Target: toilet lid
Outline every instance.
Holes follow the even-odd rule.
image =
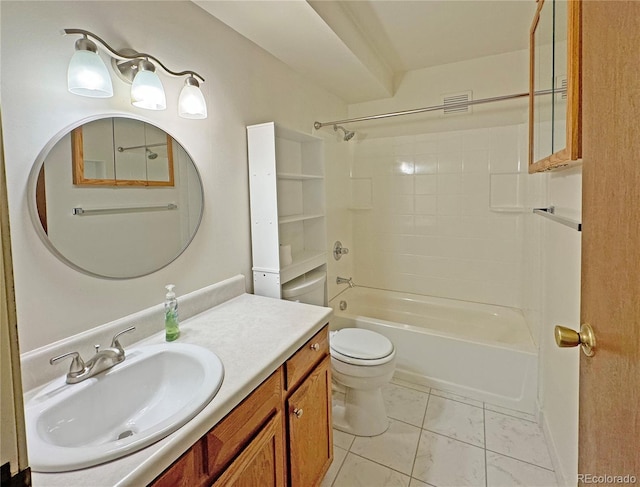
[[[331,349],[345,356],[357,359],[374,360],[383,358],[389,356],[394,350],[392,342],[382,335],[372,331],[356,328],[344,328],[333,334],[330,340],[330,345]]]

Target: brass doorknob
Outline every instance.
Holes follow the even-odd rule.
[[[303,409],[301,408],[294,408],[293,413],[297,418],[300,418],[303,414]]]
[[[591,357],[595,352],[596,342],[594,331],[589,324],[582,324],[580,332],[571,329],[563,326],[556,326],[554,332],[555,340],[558,347],[574,347],[580,345],[584,354]]]

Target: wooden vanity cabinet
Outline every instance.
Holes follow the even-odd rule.
[[[195,486],[274,487],[310,487],[320,484],[333,459],[330,362],[328,342],[328,326],[325,326],[234,409],[152,483],[152,487],[191,487]]]
[[[283,442],[283,428],[281,411],[277,412],[260,431],[254,439],[247,445],[233,462],[215,482],[213,487],[280,487],[286,485],[284,464],[285,460],[285,454]]]
[[[154,487],[189,487],[202,485],[203,479],[205,472],[203,464],[204,455],[203,454],[203,441],[200,440],[194,445],[157,478],[151,485]]]
[[[263,485],[247,483],[258,474],[257,470],[261,468],[259,475],[277,480],[274,486],[285,486],[286,467],[282,418],[281,393],[283,386],[283,371],[281,366],[210,431],[196,443],[151,484],[154,487],[186,487],[234,485]]]
[[[288,414],[287,421],[287,426],[289,454],[289,470],[290,486],[299,487],[318,485],[322,480],[333,460],[333,443],[332,438],[330,357],[326,356],[307,378],[290,396],[286,401]]]
[[[207,476],[211,479],[216,479],[247,446],[255,438],[259,435],[271,418],[281,415],[282,368],[279,368],[249,396],[233,410],[205,436],[205,452]],[[279,477],[283,477],[286,468],[283,445],[283,437],[281,432],[278,444],[280,451],[276,452],[281,462],[274,465],[280,472]]]

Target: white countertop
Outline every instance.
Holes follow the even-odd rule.
[[[65,486],[97,487],[116,486],[144,486],[152,481],[215,425],[308,340],[328,322],[332,309],[247,294],[243,294],[181,322],[181,334],[178,342],[196,344],[210,349],[218,355],[224,365],[225,375],[220,390],[210,403],[193,419],[174,433],[146,448],[119,459],[97,466],[75,471],[60,473],[31,473],[34,487]],[[164,332],[160,332],[125,349],[164,341]]]

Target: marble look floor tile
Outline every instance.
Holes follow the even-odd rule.
[[[510,416],[530,421],[537,423],[536,417],[534,415],[523,412],[510,409],[486,403],[485,404],[485,409],[488,410],[501,413]]]
[[[347,455],[347,450],[334,446],[334,456],[333,461],[324,478],[319,487],[331,487],[335,479],[338,474]]]
[[[420,427],[422,424],[429,396],[430,394],[394,384],[389,384],[383,388],[383,396],[388,417],[395,419]]]
[[[453,400],[460,402],[478,407],[483,407],[484,405],[482,401],[445,391],[438,390],[431,388],[431,394],[441,397]]]
[[[474,487],[485,487],[485,453],[483,449],[427,431],[423,431],[421,436],[412,476],[426,483],[440,487],[457,487],[461,486]]]
[[[390,420],[390,425],[387,431],[380,435],[372,437],[356,437],[351,447],[351,452],[406,474],[411,474],[412,469],[418,443],[420,436],[420,428],[394,420]]]
[[[491,411],[485,411],[486,449],[492,451],[549,469],[553,468],[544,436],[540,427],[535,423]]]
[[[557,487],[557,482],[554,472],[526,463],[491,452],[487,452],[487,487]]]
[[[429,400],[427,409],[423,424],[423,428],[440,434],[484,448],[484,413],[483,409],[473,406],[448,399],[432,395]]]
[[[431,486],[414,478],[411,478],[411,480],[409,486],[410,487],[431,487]]]
[[[354,453],[348,453],[341,469],[333,484],[333,487],[409,487],[410,477],[366,459],[353,454]]]
[[[407,381],[406,380],[398,379],[394,377],[391,381],[391,383],[411,389],[416,390],[421,392],[430,393],[431,389],[430,387],[425,386]]]
[[[338,430],[334,428],[333,431],[333,445],[348,451],[350,449],[355,437],[354,435],[343,432]]]

